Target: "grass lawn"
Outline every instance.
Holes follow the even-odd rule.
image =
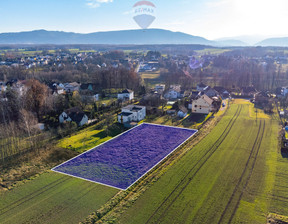
[[[8,191],[0,194],[0,223],[3,224],[38,223],[44,224],[49,223],[53,224],[58,223],[77,224],[91,213],[99,208],[103,204],[116,194],[118,191],[114,189],[93,183],[70,177],[52,172],[48,172],[23,185],[15,188],[12,191]]]
[[[150,73],[141,73],[141,76],[143,80],[148,79],[158,79],[160,76],[160,72],[154,72],[156,73],[150,72],[152,73],[148,72]]]
[[[215,55],[223,54],[223,53],[231,51],[231,49],[227,49],[215,48],[207,48],[203,50],[196,50],[197,53],[201,55],[204,55],[209,53],[210,54],[217,54]]]
[[[159,180],[155,182],[136,200],[130,199],[134,202],[127,207],[123,201],[122,209],[117,208],[106,217],[105,221],[117,218],[117,223],[172,223],[194,223],[266,223],[267,215],[271,212],[287,216],[288,212],[287,200],[288,190],[288,159],[282,156],[278,148],[279,120],[274,116],[257,120],[249,115],[250,104],[243,100],[237,100],[230,107],[226,114],[209,135],[188,152],[162,175]],[[129,202],[129,195],[124,199]]]
[[[69,137],[64,138],[60,140],[57,146],[63,148],[71,149],[81,153],[94,147],[103,143],[108,140],[109,140],[119,134],[125,130],[123,128],[117,125],[114,126],[116,127],[107,134],[104,129],[100,130],[96,129],[97,125],[93,125],[93,126],[86,128],[82,130],[76,134]]]

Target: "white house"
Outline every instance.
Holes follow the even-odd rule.
[[[192,101],[192,104],[189,104],[188,108],[191,109],[192,113],[203,114],[209,114],[213,109],[213,100],[206,95],[205,94],[201,96],[195,100]]]
[[[134,122],[138,122],[144,119],[145,119],[146,115],[146,107],[144,106],[133,105],[129,105],[123,108],[122,107],[122,111],[118,116],[118,122],[123,124],[124,123]]]
[[[119,100],[124,100],[122,101],[126,100],[130,100],[134,99],[134,91],[127,89],[123,90],[120,94],[119,92],[118,97]]]
[[[99,94],[96,94],[94,95],[93,96],[94,101],[99,101]]]
[[[59,117],[59,121],[60,123],[64,123],[65,121],[70,122],[76,122],[78,126],[83,126],[83,125],[88,123],[88,116],[81,110],[77,107],[75,107],[70,109],[69,109],[63,112]]]
[[[169,90],[164,94],[164,98],[173,100],[174,98],[174,100],[181,97],[181,86],[179,85],[171,85]]]

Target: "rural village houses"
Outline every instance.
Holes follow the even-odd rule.
[[[59,121],[60,123],[64,123],[65,121],[69,122],[73,122],[77,123],[78,126],[83,126],[83,125],[88,123],[88,116],[79,108],[78,107],[74,107],[64,111],[59,117]]]

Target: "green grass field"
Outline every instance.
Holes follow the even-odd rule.
[[[160,76],[160,72],[156,72],[156,73],[151,72],[149,73],[142,73],[140,74],[143,80],[148,79],[158,79]]]
[[[231,51],[231,49],[227,49],[215,48],[207,48],[203,50],[196,50],[197,53],[201,55],[209,54],[216,55],[223,54],[223,53]]]
[[[43,224],[49,223],[53,224],[68,223],[66,224],[78,223],[86,217],[92,212],[98,209],[101,205],[105,203],[118,192],[118,190],[64,175],[58,174],[53,172],[49,172],[42,175],[33,180],[10,191],[0,194],[0,223],[3,224],[39,223]]]
[[[278,144],[279,122],[276,115],[268,116],[259,112],[257,122],[252,104],[244,100],[236,100],[213,130],[193,148],[189,142],[183,149],[186,153],[174,161],[165,169],[153,172],[146,177],[153,179],[147,183],[143,180],[131,191],[127,192],[124,197],[99,223],[121,223],[125,224],[160,223],[217,223],[266,223],[267,216],[271,213],[283,216],[288,216],[288,154],[279,150]],[[0,223],[77,223],[84,220],[88,215],[106,205],[118,200],[111,199],[118,191],[114,189],[52,172],[48,172],[9,191],[0,194]],[[87,146],[90,138],[98,134],[91,129],[88,133],[82,132],[70,139],[70,143],[75,137],[75,142],[87,141]],[[145,191],[141,192],[144,188],[140,185],[146,186]],[[159,179],[153,177],[159,175]]]
[[[94,147],[112,138],[111,136],[106,136],[106,135],[103,130],[95,130],[95,125],[91,127],[87,128],[74,135],[70,137],[63,138],[63,139],[59,141],[58,146],[59,147],[63,148],[72,149],[76,151],[81,153]]]
[[[159,180],[153,183],[138,199],[128,206],[123,203],[106,217],[106,220],[118,218],[117,223],[203,223],[266,223],[267,216],[270,212],[287,216],[288,212],[288,159],[279,152],[278,139],[279,124],[276,116],[256,120],[251,112],[251,105],[243,100],[237,100],[230,108],[227,113],[209,135],[188,152],[162,175]],[[124,199],[129,201],[129,196]]]

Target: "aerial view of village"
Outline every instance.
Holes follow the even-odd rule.
[[[0,14],[7,19],[11,13],[17,14],[6,23],[0,24],[0,224],[110,224],[114,223],[129,224],[216,224],[237,223],[260,224],[288,224],[288,33],[284,29],[288,16],[288,3],[282,0],[269,1],[227,0],[204,0],[197,3],[184,0],[179,2],[166,1],[78,0],[72,3],[67,0],[44,2],[13,0],[0,5]]]

